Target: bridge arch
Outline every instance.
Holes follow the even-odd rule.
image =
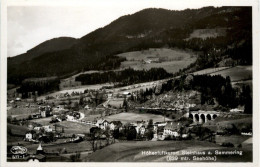
[[[208,121],[212,120],[211,115],[209,114],[206,115],[207,120],[210,120]]]
[[[206,119],[204,114],[202,114],[200,115],[201,121],[201,123],[205,123],[205,119]]]
[[[214,119],[216,119],[217,115],[215,114],[211,117]]]
[[[193,117],[193,114],[189,114],[189,118],[193,119],[194,115]]]
[[[199,115],[197,114],[195,114],[194,117],[195,117],[195,121],[197,121],[198,123],[199,119]]]

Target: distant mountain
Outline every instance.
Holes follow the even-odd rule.
[[[29,50],[25,53],[11,58],[8,60],[8,63],[19,64],[37,57],[42,55],[43,54],[51,52],[58,51],[66,49],[68,49],[77,43],[77,39],[69,37],[61,37],[57,38],[54,38],[46,41],[40,44]]]
[[[163,9],[145,9],[131,15],[122,16],[103,28],[100,28],[86,35],[79,39],[67,38],[59,38],[50,40],[43,43],[28,51],[27,53],[8,59],[8,83],[19,85],[24,78],[56,76],[62,77],[69,74],[85,70],[108,70],[117,68],[124,59],[114,56],[119,53],[150,48],[171,47],[186,48],[203,52],[206,56],[213,48],[220,48],[221,54],[215,57],[209,62],[204,62],[207,57],[198,62],[199,66],[205,64],[208,66],[213,66],[212,62],[222,60],[221,56],[232,55],[236,55],[233,48],[240,47],[241,51],[240,58],[245,59],[245,56],[250,57],[249,49],[252,41],[252,20],[252,9],[249,7],[221,7],[217,8],[211,7],[206,7],[199,9],[188,9],[181,11],[175,11]],[[227,30],[226,36],[214,38],[209,41],[200,39],[191,39],[187,40],[192,32],[197,29],[213,29],[215,28],[223,28]],[[244,60],[243,63],[250,63],[250,60]],[[229,45],[231,49],[226,49]]]

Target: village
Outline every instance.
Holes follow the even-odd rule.
[[[255,22],[256,8],[254,3],[237,3],[203,4],[176,4],[172,2],[161,2],[121,3],[106,1],[99,3],[86,2],[71,6],[57,3],[49,7],[40,2],[30,6],[27,1],[15,6],[13,2],[3,4],[4,22],[3,35],[9,38],[3,38],[4,47],[2,87],[3,98],[1,103],[2,109],[3,143],[3,166],[11,166],[23,162],[48,162],[43,164],[56,166],[60,162],[71,165],[65,162],[79,162],[87,165],[93,162],[142,162],[149,163],[153,162],[190,163],[248,163],[256,163],[255,155],[256,128],[258,124],[253,118],[258,117],[256,100],[257,94],[255,73],[258,64],[254,62],[257,52],[253,46],[256,40],[255,35],[256,26]]]
[[[105,87],[95,90],[87,89],[82,92],[63,93],[53,96],[37,97],[37,93],[30,93],[29,98],[25,99],[20,98],[18,94],[11,97],[8,104],[8,111],[9,115],[7,119],[8,125],[8,134],[11,138],[9,142],[10,146],[15,144],[27,147],[28,151],[27,160],[32,158],[43,161],[51,157],[52,161],[58,160],[61,155],[67,161],[81,161],[85,159],[94,152],[112,144],[129,141],[149,141],[153,142],[168,141],[183,141],[195,140],[211,142],[223,147],[239,147],[250,148],[252,143],[252,132],[251,115],[244,114],[242,109],[235,108],[227,112],[213,111],[212,108],[206,108],[200,105],[200,93],[196,91],[178,92],[158,93],[161,86],[159,82],[144,90],[133,87],[125,88],[115,93],[115,89],[109,87]],[[73,151],[72,146],[78,143],[84,143],[85,146]],[[148,101],[140,104],[139,102],[146,91]],[[15,128],[22,127],[22,133],[15,134]],[[148,95],[151,91],[156,92]],[[19,114],[19,111],[26,111]],[[11,139],[14,135],[15,140]]]

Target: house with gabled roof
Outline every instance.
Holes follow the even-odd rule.
[[[179,130],[181,126],[181,124],[179,123],[173,122],[169,122],[169,124],[168,122],[164,128],[164,133],[163,131],[164,136],[171,136],[178,137],[180,136],[179,131]]]
[[[41,106],[39,107],[39,111],[41,115],[41,117],[45,118],[44,117],[52,116],[52,108],[49,106]]]
[[[25,138],[26,141],[31,141],[35,139],[36,137],[36,132],[33,130],[31,130],[27,132],[26,131]]]
[[[121,121],[111,121],[110,124],[110,130],[113,130],[118,129],[122,127],[122,125]]]
[[[104,130],[108,127],[110,128],[110,124],[107,120],[101,119],[97,120],[97,121],[95,125],[100,128]]]

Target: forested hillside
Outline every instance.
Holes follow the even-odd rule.
[[[211,7],[207,7],[199,9],[188,9],[181,11],[174,11],[162,9],[145,9],[134,14],[123,16],[104,27],[96,30],[79,39],[63,39],[61,43],[57,42],[53,45],[46,46],[41,44],[24,54],[8,59],[8,84],[20,85],[24,79],[34,77],[45,77],[56,76],[61,77],[73,73],[90,70],[109,70],[118,68],[124,59],[113,55],[130,51],[134,51],[152,48],[173,47],[183,49],[190,49],[201,53],[196,62],[190,65],[185,71],[192,71],[209,67],[218,66],[220,62],[227,59],[231,60],[232,65],[243,64],[252,65],[252,9],[249,7],[221,7],[217,8]],[[225,33],[215,37],[205,38],[191,38],[190,34],[199,29],[220,29],[225,30]]]

